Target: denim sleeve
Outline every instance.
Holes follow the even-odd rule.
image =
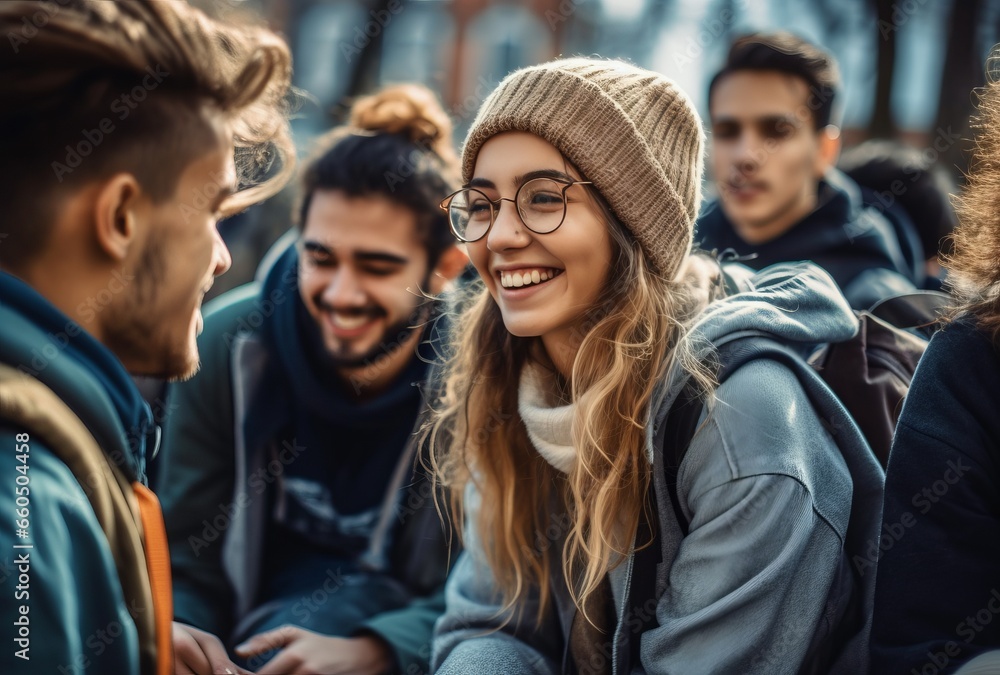
[[[502,606],[492,573],[482,554],[482,549],[473,527],[467,525],[466,546],[446,584],[446,611],[436,624],[432,656],[432,671],[440,675],[509,675],[513,673],[535,673],[539,675],[555,675],[560,672],[561,632],[555,610],[551,606],[540,626],[534,626],[537,604],[534,600],[518,605],[524,619],[518,624],[508,612],[501,613]],[[467,499],[470,522],[474,521],[477,499]]]
[[[843,565],[843,538],[851,509],[852,481],[832,435],[824,428],[793,373],[772,362],[747,364],[718,388],[718,402],[693,439],[679,476],[678,493],[691,525],[668,569],[668,584],[657,603],[658,626],[641,635],[640,658],[644,671],[651,673],[796,673],[818,631],[828,630],[827,597]]]

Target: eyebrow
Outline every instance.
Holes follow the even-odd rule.
[[[358,261],[365,262],[379,262],[400,265],[404,265],[410,262],[408,258],[385,252],[377,251],[354,251],[353,258]],[[335,257],[334,251],[316,240],[305,240],[302,244],[303,249],[307,251]]]
[[[748,124],[760,124],[764,123],[775,124],[784,122],[796,127],[800,125],[795,115],[787,114],[775,114],[773,115],[767,115],[755,118],[746,119],[729,116],[719,117],[712,121],[712,125],[733,124],[737,125]]]
[[[550,178],[572,182],[578,180],[577,179],[561,171],[550,169],[542,169],[529,172],[522,175],[515,175],[511,182],[512,186],[516,188],[529,180],[537,178]],[[474,178],[464,187],[475,188],[482,187],[496,189],[496,184],[487,178],[479,178]]]

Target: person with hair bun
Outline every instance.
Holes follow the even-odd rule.
[[[211,302],[200,341],[204,368],[195,378],[171,388],[159,487],[171,546],[177,620],[218,637],[258,673],[370,673],[427,670],[432,626],[442,610],[449,551],[412,435],[424,405],[423,387],[430,376],[436,308],[430,301],[466,268],[467,256],[454,242],[438,202],[457,186],[457,158],[451,146],[451,122],[429,89],[400,84],[354,102],[348,123],[326,134],[303,169],[295,242],[266,259],[256,281]]]

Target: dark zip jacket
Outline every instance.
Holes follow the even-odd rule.
[[[881,299],[916,290],[911,267],[907,265],[892,225],[876,209],[864,207],[858,186],[841,172],[832,169],[818,185],[818,204],[815,210],[779,237],[759,245],[748,244],[740,237],[718,201],[708,204],[697,222],[695,240],[702,249],[723,251],[730,249],[740,256],[752,256],[742,262],[757,271],[778,262],[813,261],[830,273],[854,309],[867,309]]]

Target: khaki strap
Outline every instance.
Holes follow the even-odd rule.
[[[0,363],[0,418],[27,432],[40,441],[69,468],[85,493],[108,542],[117,570],[125,602],[136,626],[139,640],[140,668],[143,675],[160,675],[161,645],[170,645],[168,632],[165,644],[157,630],[156,612],[143,537],[144,528],[136,491],[121,471],[109,458],[80,419],[53,391],[36,379],[6,365]],[[172,647],[167,658],[172,658]]]

